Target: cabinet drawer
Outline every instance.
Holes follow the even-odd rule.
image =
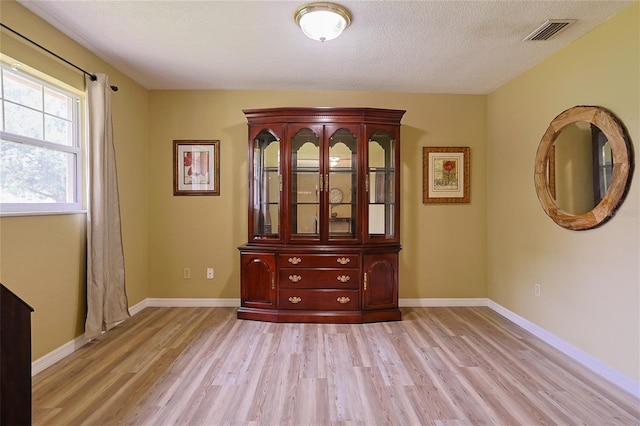
[[[355,310],[359,309],[358,290],[322,290],[300,289],[281,289],[279,299],[279,309],[285,309],[308,310],[327,310],[331,311],[340,310]]]
[[[304,254],[281,254],[279,257],[279,265],[282,267],[329,267],[352,268],[359,268],[359,257],[357,254],[343,255],[338,254],[326,255]]]
[[[281,268],[279,276],[279,284],[281,288],[299,288],[322,289],[359,289],[359,269],[349,269],[345,268],[339,269],[320,269],[298,268]]]

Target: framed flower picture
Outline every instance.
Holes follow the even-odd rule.
[[[219,145],[220,140],[174,140],[174,150],[173,154],[174,168],[173,191],[174,195],[209,195],[220,196]]]
[[[470,203],[470,147],[423,147],[423,203]]]

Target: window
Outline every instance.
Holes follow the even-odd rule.
[[[81,99],[76,95],[32,76],[2,65],[0,77],[0,116],[0,214],[42,212],[51,213],[81,210],[81,161],[79,105]]]

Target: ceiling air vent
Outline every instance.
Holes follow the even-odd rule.
[[[562,20],[548,20],[524,39],[523,41],[542,40],[548,40],[561,31],[576,21],[575,19],[564,19]]]

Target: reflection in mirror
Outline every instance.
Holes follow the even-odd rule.
[[[611,183],[613,168],[613,156],[610,144],[603,133],[598,129],[594,134],[598,137],[594,139],[593,150],[594,178],[594,203],[597,205],[604,197]]]
[[[620,121],[604,108],[591,106],[577,106],[564,111],[553,120],[541,140],[536,154],[534,179],[537,195],[545,212],[559,225],[567,229],[578,230],[590,229],[601,225],[611,218],[629,189],[632,165],[632,148],[625,130]]]
[[[610,146],[605,135],[599,128],[586,122],[581,121],[566,126],[557,137],[552,147],[553,153],[549,160],[554,162],[550,169],[555,172],[554,181],[555,185],[553,195],[557,205],[563,211],[576,215],[584,214],[591,210],[602,200],[610,182],[612,167],[612,158]]]

